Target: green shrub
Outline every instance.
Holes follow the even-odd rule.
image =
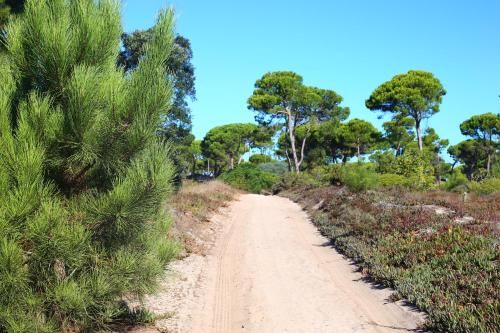
[[[498,178],[488,178],[480,182],[471,182],[471,191],[480,194],[491,194],[500,191],[500,179]]]
[[[375,163],[375,171],[378,173],[388,174],[392,174],[396,171],[397,167],[397,159],[392,151],[388,150],[383,152],[378,151],[370,155],[370,160]]]
[[[320,187],[325,184],[319,180],[310,174],[311,173],[304,172],[297,174],[293,172],[290,172],[283,175],[275,184],[272,188],[272,192],[275,193],[292,189],[301,189],[316,188]]]
[[[175,247],[168,235],[169,223],[164,204],[170,192],[174,168],[171,162],[169,149],[156,138],[157,130],[169,109],[172,91],[163,65],[173,47],[173,18],[170,12],[161,13],[154,31],[154,36],[136,70],[127,75],[116,67],[121,32],[120,11],[116,1],[49,1],[31,0],[26,2],[25,14],[8,26],[6,52],[9,64],[1,64],[0,97],[0,332],[91,332],[105,328],[122,311],[119,302],[123,297],[138,298],[154,290],[167,262],[174,255]]]
[[[270,173],[277,175],[283,175],[288,172],[288,167],[286,162],[284,161],[275,161],[271,162],[258,164],[258,166],[262,171]]]
[[[377,174],[366,166],[360,164],[355,165],[346,165],[342,170],[341,175],[341,179],[342,183],[346,185],[351,191],[358,192],[364,191],[376,188],[379,184]]]
[[[420,151],[415,147],[411,147],[406,149],[403,155],[397,158],[395,168],[393,173],[405,176],[407,179],[407,186],[412,189],[423,191],[432,189],[437,185],[434,178],[435,171],[431,161],[432,155],[428,150]]]
[[[407,177],[401,175],[395,174],[388,173],[384,174],[379,174],[378,176],[378,180],[381,186],[386,187],[390,187],[401,186],[405,187],[408,186],[408,181]]]
[[[417,174],[411,175],[407,178],[407,187],[410,189],[421,191],[426,191],[431,190],[437,187],[437,184],[433,175],[427,175],[424,173],[418,172]]]
[[[249,163],[243,163],[234,169],[227,172],[222,175],[221,178],[230,185],[243,190],[254,193],[260,193],[265,190],[269,190],[278,182],[278,178],[276,175],[263,171],[254,165]]]
[[[500,158],[498,158],[492,163],[491,168],[491,170],[490,177],[497,178],[499,178],[500,180]]]
[[[469,185],[469,181],[468,180],[462,172],[456,171],[451,174],[447,181],[443,184],[443,188],[448,191],[454,191],[458,189],[458,188],[462,189],[465,187],[466,189]]]
[[[272,162],[272,157],[267,155],[261,154],[255,154],[251,156],[250,155],[249,161],[250,163],[258,165],[259,164]]]
[[[341,181],[342,172],[343,166],[340,164],[330,164],[332,165],[327,165],[316,167],[309,171],[308,172],[311,176],[319,182],[324,185],[333,184]]]
[[[156,315],[152,312],[147,309],[143,308],[137,308],[135,309],[127,309],[128,311],[123,315],[123,319],[129,323],[129,324],[136,325],[142,325],[154,323]]]

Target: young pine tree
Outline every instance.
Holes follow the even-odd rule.
[[[165,264],[174,255],[175,245],[168,237],[168,219],[165,214],[164,201],[169,192],[173,171],[167,147],[158,141],[156,132],[162,118],[169,109],[171,90],[163,64],[172,49],[173,37],[173,17],[170,11],[161,12],[154,30],[154,36],[136,70],[126,75],[116,65],[121,33],[120,10],[116,0],[31,0],[26,3],[25,15],[12,21],[7,28],[7,60],[1,63],[0,98],[0,332],[30,332],[91,331],[104,327],[122,311],[118,303],[124,297],[139,297],[153,290]]]

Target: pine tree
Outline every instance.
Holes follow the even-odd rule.
[[[176,246],[168,237],[169,220],[163,204],[170,191],[173,171],[168,148],[157,139],[157,129],[170,104],[172,88],[163,65],[173,46],[173,15],[171,11],[160,12],[153,37],[137,68],[126,75],[116,65],[121,33],[120,10],[118,3],[112,0],[33,0],[26,3],[25,14],[8,24],[6,45],[8,61],[1,63],[0,98],[0,332],[32,332],[91,331],[104,327],[121,312],[120,301],[123,297],[139,297],[153,291],[166,262],[173,257]]]

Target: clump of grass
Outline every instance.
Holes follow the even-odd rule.
[[[134,309],[127,313],[127,318],[130,324],[135,325],[141,325],[155,323],[153,322],[157,319],[154,313],[149,310],[145,308],[136,308],[138,309]]]
[[[204,183],[199,183],[186,181],[181,189],[176,194],[172,196],[170,203],[175,210],[182,214],[188,214],[199,220],[204,221],[208,219],[210,215],[216,211],[221,207],[226,206],[229,201],[233,200],[238,191],[220,181],[214,180]]]
[[[178,192],[173,195],[169,204],[175,217],[175,222],[172,229],[174,238],[178,240],[182,245],[182,251],[179,251],[179,257],[183,257],[192,253],[203,253],[209,246],[207,235],[204,231],[205,229],[201,224],[206,224],[212,215],[217,212],[220,208],[225,206],[236,197],[239,191],[220,181],[216,180],[200,183],[186,180]]]

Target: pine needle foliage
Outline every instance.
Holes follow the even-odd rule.
[[[163,65],[172,50],[174,29],[172,11],[160,12],[153,36],[136,70],[126,74],[115,67],[122,30],[118,1],[109,0],[27,0],[24,15],[11,21],[7,28],[7,61],[0,62],[2,77],[0,81],[0,332],[87,332],[105,328],[121,312],[120,302],[123,298],[140,297],[154,290],[165,265],[175,254],[176,246],[168,237],[169,221],[163,204],[170,191],[174,170],[169,157],[169,147],[159,141],[156,134],[162,119],[168,114],[173,89]]]

